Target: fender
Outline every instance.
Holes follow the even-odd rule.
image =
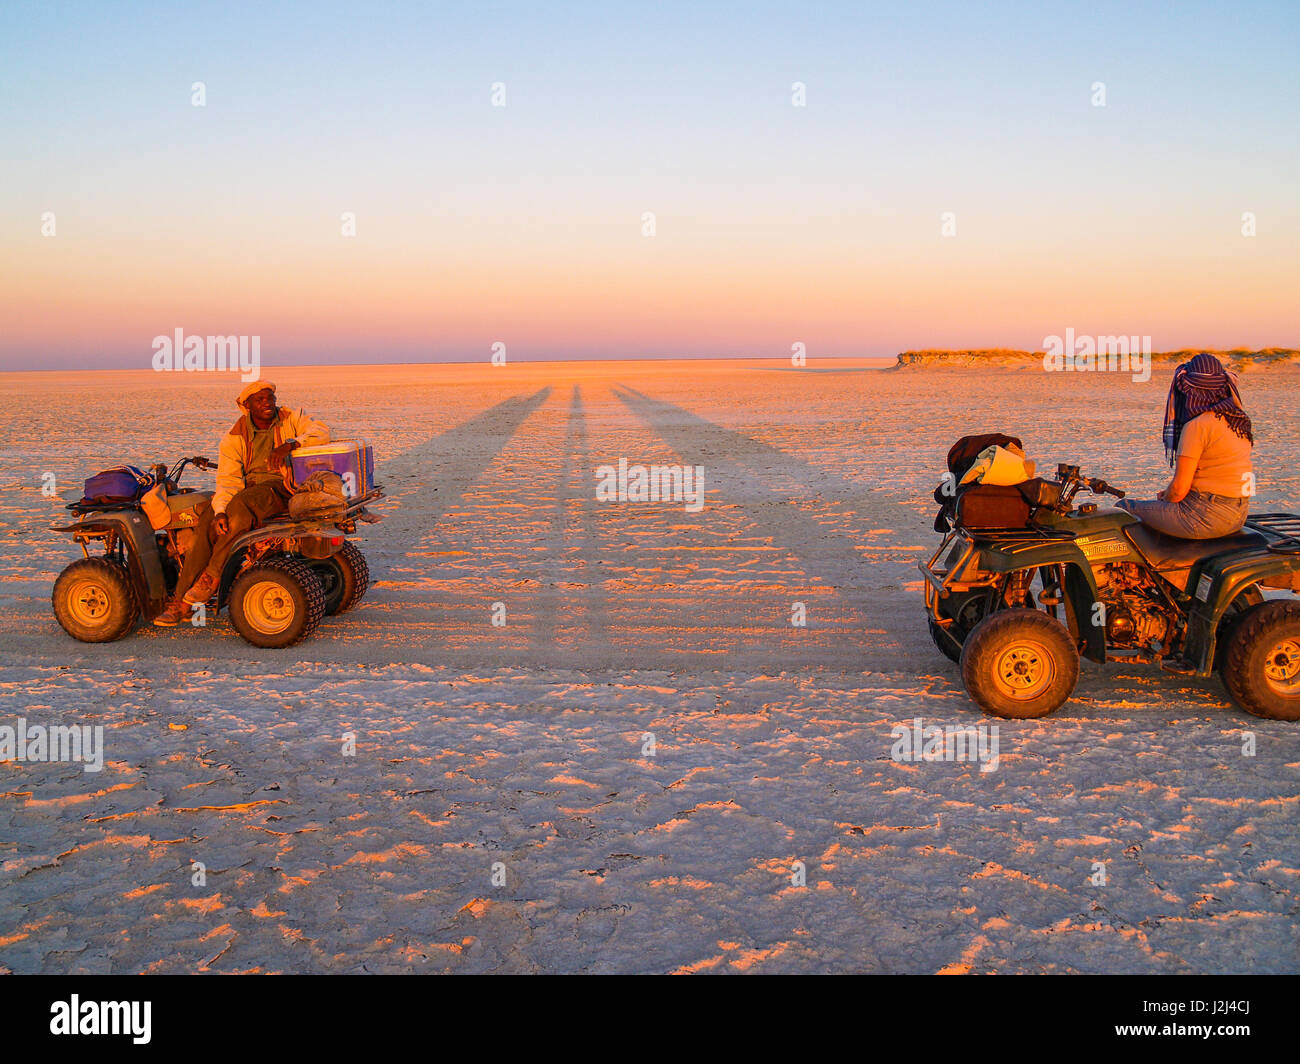
[[[1078,563],[1066,565],[1066,604],[1072,632],[1080,642],[1083,656],[1099,664],[1103,664],[1107,661],[1104,625],[1092,623],[1099,601],[1094,575],[1090,566]]]
[[[1031,567],[1061,565],[1065,567],[1065,605],[1068,627],[1079,643],[1082,654],[1090,660],[1100,663],[1107,661],[1104,629],[1092,623],[1095,606],[1099,600],[1095,578],[1087,556],[1072,538],[1017,537],[980,544],[979,567],[993,572],[1006,573]]]
[[[140,603],[144,618],[147,622],[163,611],[167,595],[166,581],[153,528],[145,515],[137,511],[122,511],[110,514],[98,514],[91,519],[60,527],[52,527],[51,531],[70,533],[87,532],[115,532],[123,543],[126,560]]]
[[[1209,677],[1213,671],[1219,626],[1228,607],[1241,591],[1253,584],[1276,580],[1275,586],[1295,585],[1300,579],[1300,555],[1280,553],[1255,548],[1223,555],[1209,557],[1194,567],[1186,589],[1191,596],[1184,656],[1196,669],[1197,677]]]
[[[225,608],[228,603],[230,589],[242,569],[245,556],[249,547],[266,539],[311,540],[310,544],[295,543],[298,552],[307,557],[318,559],[328,557],[341,549],[345,537],[336,532],[328,530],[323,522],[297,522],[280,520],[271,524],[252,529],[240,535],[235,542],[220,578],[218,597],[218,609]]]

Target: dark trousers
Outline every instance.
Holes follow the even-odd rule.
[[[213,540],[212,521],[214,515],[210,500],[205,500],[197,511],[197,522],[194,528],[196,535],[194,542],[184,557],[182,565],[174,591],[174,596],[181,597],[191,588],[210,560]]]
[[[281,481],[262,483],[246,488],[231,499],[226,510],[229,527],[225,536],[215,537],[212,532],[213,512],[210,503],[202,507],[199,513],[196,541],[185,558],[175,591],[175,595],[183,595],[205,571],[218,581],[238,537],[276,517],[286,514],[290,493]]]

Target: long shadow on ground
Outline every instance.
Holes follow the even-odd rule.
[[[379,476],[390,496],[390,502],[375,508],[384,511],[384,522],[366,530],[366,554],[393,551],[402,552],[425,535],[457,499],[473,487],[530,415],[546,401],[552,391],[548,386],[535,393],[512,397],[384,463]],[[420,506],[403,506],[404,496],[420,495]]]
[[[807,572],[836,588],[868,586],[867,565],[855,547],[854,532],[861,540],[870,526],[861,519],[861,511],[868,506],[872,512],[871,521],[899,530],[917,523],[917,514],[877,493],[818,468],[778,448],[718,425],[685,409],[624,386],[614,391],[625,405],[657,432],[687,463],[705,466],[707,488],[717,491],[730,504],[737,505],[760,530],[796,556]],[[837,511],[837,519],[849,528],[848,535],[829,532],[808,507],[815,505]]]

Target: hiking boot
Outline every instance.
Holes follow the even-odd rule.
[[[193,586],[184,594],[183,601],[188,604],[206,603],[217,590],[218,584],[217,579],[205,571],[195,582]]]
[[[153,624],[162,627],[174,627],[179,625],[188,618],[190,611],[190,604],[185,602],[179,597],[173,597],[167,602],[163,611],[153,619]]]

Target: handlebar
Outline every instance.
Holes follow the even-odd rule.
[[[165,474],[167,482],[174,488],[179,482],[181,474],[188,464],[204,470],[211,470],[216,468],[216,464],[206,457],[200,456],[194,456],[180,459],[169,473]],[[155,467],[165,473],[165,466]]]
[[[1109,494],[1119,499],[1125,498],[1126,493],[1124,490],[1115,488],[1110,486],[1103,480],[1088,480],[1088,486],[1091,492],[1095,494]]]
[[[1125,497],[1126,491],[1110,486],[1105,480],[1090,478],[1082,475],[1078,466],[1062,463],[1058,465],[1057,477],[1062,486],[1062,504],[1068,508],[1074,496],[1080,488],[1085,488],[1095,495],[1109,494],[1120,500]]]

